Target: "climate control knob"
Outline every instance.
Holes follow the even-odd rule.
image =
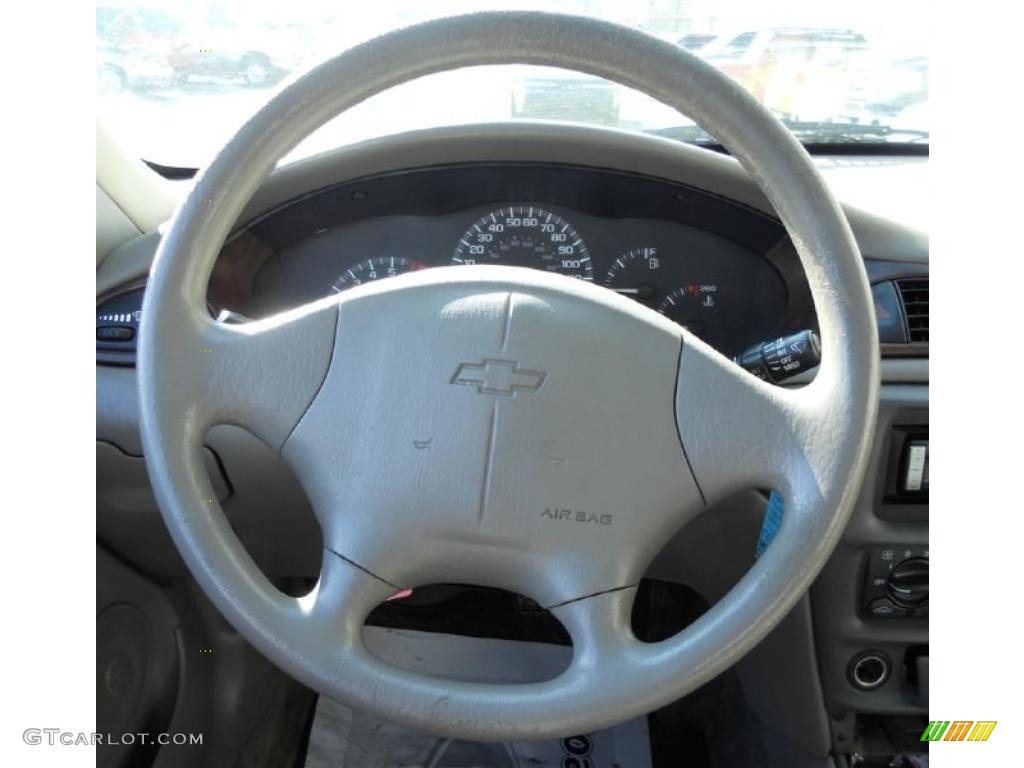
[[[927,603],[929,594],[929,561],[921,557],[913,557],[900,562],[893,567],[886,580],[886,589],[893,600],[899,604],[911,608],[920,606]]]

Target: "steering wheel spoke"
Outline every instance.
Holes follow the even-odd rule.
[[[360,641],[359,636],[366,616],[379,604],[400,590],[328,548],[324,548],[320,577],[317,584],[309,594],[297,600],[297,606],[303,620],[310,625],[311,631],[323,637],[331,637],[336,644],[349,646]]]
[[[611,590],[570,601],[561,605],[552,607],[551,611],[567,630],[573,642],[574,651],[572,666],[579,672],[589,671],[593,674],[610,664],[621,664],[629,655],[630,649],[636,649],[639,644],[632,632],[631,623],[631,612],[636,593],[636,586]]]
[[[192,348],[183,351],[183,367],[194,375],[191,394],[205,424],[232,423],[246,427],[275,449],[279,449],[307,409],[323,381],[330,361],[337,324],[338,300],[334,297],[262,320],[234,325],[203,319]]]
[[[822,385],[788,389],[766,383],[744,370],[697,338],[687,335],[681,352],[677,390],[676,418],[689,463],[706,502],[710,505],[738,490],[757,488],[787,492],[815,472],[810,463],[816,454],[808,449],[836,436],[816,429],[820,421],[814,405]]]

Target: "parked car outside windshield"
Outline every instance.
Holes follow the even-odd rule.
[[[201,168],[244,121],[291,79],[348,47],[392,29],[436,17],[494,8],[530,8],[588,15],[635,27],[700,56],[738,81],[808,143],[919,144],[928,142],[928,54],[920,22],[927,8],[920,0],[895,4],[869,0],[854,5],[783,0],[769,4],[747,0],[648,0],[631,4],[604,0],[557,0],[541,3],[456,0],[382,0],[353,9],[349,4],[311,0],[305,2],[124,0],[97,7],[97,84],[101,115],[141,157],[162,165]],[[293,158],[373,136],[438,125],[522,119],[561,120],[655,133],[700,144],[714,141],[686,118],[647,97],[602,79],[557,69],[509,66],[474,68],[427,77],[371,99],[321,129],[295,151]]]

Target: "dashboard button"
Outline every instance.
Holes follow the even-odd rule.
[[[868,606],[867,611],[869,615],[878,618],[886,618],[906,615],[906,610],[887,598],[879,598],[872,601]]]
[[[906,452],[905,468],[901,491],[915,493],[928,490],[928,440],[915,440],[910,442]]]
[[[929,595],[929,561],[919,557],[911,557],[897,564],[891,571],[888,577],[886,586],[893,600],[898,603],[912,608],[927,603]]]
[[[96,328],[96,338],[100,341],[107,341],[120,342],[129,341],[133,339],[135,335],[135,329],[128,326],[101,326]]]
[[[890,281],[875,284],[872,288],[879,339],[880,343],[894,343],[899,344],[908,342],[904,322],[902,306],[895,285]]]

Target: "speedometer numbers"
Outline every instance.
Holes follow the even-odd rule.
[[[588,281],[593,280],[593,268],[589,252],[583,240],[572,226],[554,213],[532,206],[512,206],[496,210],[481,218],[468,229],[458,243],[451,261],[453,265],[496,264],[541,269]]]

